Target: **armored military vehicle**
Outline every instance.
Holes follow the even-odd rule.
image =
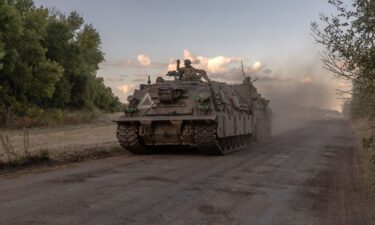
[[[268,100],[264,99],[257,91],[248,76],[241,84],[230,84],[214,81],[202,82],[199,77],[194,80],[185,80],[178,71],[171,71],[166,75],[175,76],[175,80],[165,80],[161,77],[157,78],[155,83],[151,83],[150,78],[147,84],[141,84],[139,89],[135,90],[133,95],[128,98],[129,103],[125,109],[125,114],[116,121],[118,125],[117,134],[120,145],[131,152],[137,154],[149,154],[155,152],[159,147],[168,146],[188,146],[198,148],[202,153],[212,155],[224,155],[243,148],[255,140],[262,141],[271,137],[271,111]]]

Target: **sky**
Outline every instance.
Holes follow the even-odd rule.
[[[35,0],[36,5],[57,9],[64,13],[75,11],[82,15],[87,23],[91,23],[100,33],[102,40],[102,50],[105,54],[106,61],[101,64],[97,76],[102,76],[106,83],[123,102],[140,83],[145,83],[149,74],[153,81],[159,76],[165,76],[166,71],[175,69],[175,60],[188,58],[192,60],[195,67],[206,70],[211,79],[233,83],[241,82],[240,60],[243,60],[247,74],[258,80],[255,84],[259,91],[272,102],[297,104],[309,107],[313,106],[340,110],[341,103],[334,89],[342,89],[346,84],[333,78],[333,76],[323,69],[319,56],[320,47],[315,42],[310,30],[310,22],[319,20],[319,13],[331,14],[334,10],[326,0],[231,0],[203,0],[199,1],[165,0],[156,1],[144,0]]]

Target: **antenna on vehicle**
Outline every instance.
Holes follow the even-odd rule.
[[[243,64],[243,62],[241,59],[241,66],[244,79],[245,80],[246,80],[246,76]],[[259,80],[257,77],[255,80],[249,82],[252,84]]]
[[[243,62],[241,59],[241,63],[242,71],[244,79],[246,79],[246,75],[244,69]]]

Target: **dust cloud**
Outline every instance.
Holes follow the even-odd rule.
[[[339,84],[337,80],[332,79],[331,74],[321,68],[320,64],[311,62],[307,64],[301,63],[286,70],[277,70],[271,73],[262,71],[258,74],[254,74],[254,78],[258,79],[254,84],[263,96],[271,101],[270,105],[273,111],[273,132],[275,136],[284,132],[297,129],[310,122],[317,120],[322,120],[341,117],[340,109],[341,105],[340,101],[337,96],[335,90]]]
[[[276,135],[291,130],[297,129],[310,122],[316,120],[329,119],[333,117],[340,117],[341,103],[335,91],[340,84],[337,80],[332,79],[332,75],[323,69],[318,58],[314,60],[297,62],[295,59],[293,65],[281,61],[278,68],[272,68],[264,64],[257,70],[252,67],[246,67],[246,75],[250,75],[259,93],[265,98],[270,100],[270,105],[273,111],[273,133]],[[240,67],[232,67],[228,73],[220,73],[212,75],[214,79],[226,82],[233,83],[243,82],[243,74]]]

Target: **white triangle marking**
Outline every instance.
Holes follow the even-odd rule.
[[[137,108],[140,109],[146,109],[151,108],[154,103],[151,98],[150,94],[148,93],[146,93],[146,94],[143,98],[141,102],[139,104]],[[147,102],[147,104],[144,103]]]

